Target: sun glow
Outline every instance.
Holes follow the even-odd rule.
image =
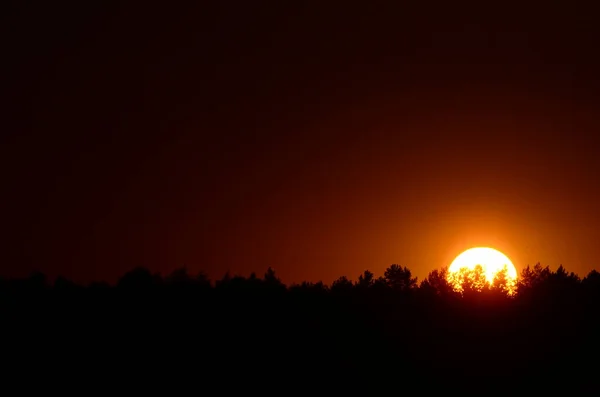
[[[509,258],[499,251],[492,248],[484,247],[475,247],[467,250],[457,256],[448,268],[448,280],[455,290],[462,292],[465,280],[472,284],[474,289],[479,290],[486,286],[493,286],[495,279],[504,285],[499,288],[503,288],[510,294],[514,293],[517,276],[517,270]]]

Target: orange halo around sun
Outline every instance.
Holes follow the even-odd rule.
[[[448,269],[448,280],[458,289],[460,289],[459,281],[459,277],[455,277],[463,270],[473,271],[479,264],[482,268],[485,279],[489,284],[492,284],[496,275],[506,267],[506,278],[510,285],[509,292],[513,292],[513,286],[517,278],[517,270],[509,258],[499,251],[488,247],[476,247],[467,250],[458,255],[451,264]]]

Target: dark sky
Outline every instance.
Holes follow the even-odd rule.
[[[239,0],[176,6],[146,4],[94,5],[89,2],[8,3],[1,13],[2,56],[1,219],[0,275],[24,275],[35,269],[84,281],[115,278],[138,264],[164,274],[183,265],[219,278],[228,270],[245,275],[273,266],[285,282],[331,280],[343,274],[354,278],[367,267],[380,275],[392,262],[408,266],[420,277],[448,263],[464,249],[478,245],[493,246],[511,257],[517,268],[540,261],[553,267],[561,264],[583,276],[600,260],[599,161],[600,93],[597,14],[572,2],[502,3],[411,2],[300,2]]]

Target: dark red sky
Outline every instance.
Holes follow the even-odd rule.
[[[164,273],[182,265],[218,278],[227,270],[244,275],[273,266],[285,282],[321,279],[328,282],[343,274],[354,278],[367,267],[380,275],[392,262],[408,266],[421,278],[431,270],[448,264],[461,251],[477,244],[499,248],[520,268],[538,261],[556,268],[560,263],[582,275],[595,268],[600,257],[599,158],[600,61],[597,49],[600,33],[594,13],[569,1],[568,8],[539,3],[457,4],[390,2],[357,6],[344,2],[293,5],[287,2],[200,2],[202,6],[154,6],[146,3],[99,7],[80,2],[24,6],[15,1],[2,12],[2,124],[0,177],[2,181],[0,275],[24,275],[35,269],[84,281],[115,278],[136,264]]]

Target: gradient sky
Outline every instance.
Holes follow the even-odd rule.
[[[227,271],[245,275],[272,266],[285,282],[332,280],[343,274],[355,279],[366,268],[380,275],[392,262],[410,267],[420,279],[471,246],[492,246],[510,256],[518,269],[537,262],[555,267],[561,264],[583,276],[595,267],[600,256],[599,161],[600,62],[597,47],[600,31],[594,13],[571,2],[560,7],[546,4],[483,4],[386,2],[358,7],[342,2],[289,3],[237,1],[184,6],[62,4],[25,6],[15,1],[2,14],[2,132],[0,154],[2,185],[0,275],[25,275],[34,270],[84,281],[112,280],[138,264],[164,274],[183,265],[219,278]]]

